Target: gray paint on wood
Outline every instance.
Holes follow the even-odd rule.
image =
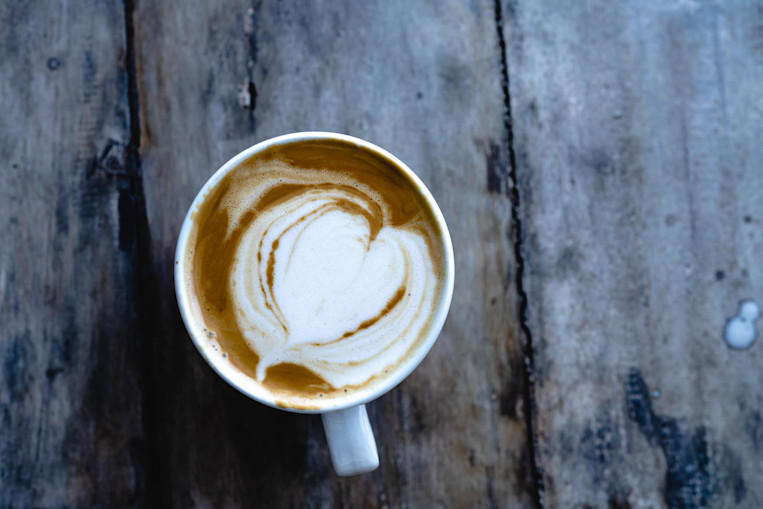
[[[537,412],[538,459],[543,470],[546,506],[715,507],[758,507],[763,501],[760,438],[762,380],[760,343],[745,351],[731,351],[723,340],[723,328],[745,298],[763,301],[763,275],[759,261],[763,246],[763,143],[762,56],[763,9],[748,2],[633,2],[615,6],[592,2],[552,2],[505,2],[513,134],[523,228],[524,285],[529,301],[527,320],[533,337]]]
[[[137,255],[132,186],[134,181],[125,153],[129,140],[129,119],[126,86],[123,6],[98,2],[5,2],[0,5],[0,134],[0,358],[0,507],[135,506],[144,503],[145,470],[141,396],[140,348],[134,263]]]
[[[533,494],[525,420],[523,362],[515,316],[513,247],[510,241],[510,203],[507,194],[507,159],[499,50],[493,3],[326,2],[216,2],[197,2],[180,9],[169,3],[138,3],[135,20],[143,170],[158,293],[154,355],[157,401],[154,417],[160,446],[161,502],[177,506],[199,505],[232,506],[251,501],[276,506],[385,506],[398,507],[531,505]],[[270,136],[301,130],[337,131],[363,137],[395,153],[417,171],[437,199],[450,226],[456,252],[457,278],[452,311],[438,344],[409,380],[368,407],[380,448],[381,466],[374,474],[344,480],[333,476],[319,419],[282,413],[253,403],[226,386],[199,358],[178,319],[170,276],[177,230],[194,195],[211,173],[236,152]]]

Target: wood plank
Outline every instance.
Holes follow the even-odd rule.
[[[500,53],[493,2],[444,2],[433,5],[404,2],[226,2],[189,2],[181,8],[170,2],[140,2],[135,17],[141,112],[141,149],[156,279],[154,373],[155,404],[152,411],[159,468],[157,502],[166,507],[258,505],[280,507],[405,507],[532,506],[533,490],[524,411],[524,379],[513,282],[515,267],[510,232],[506,138]],[[381,453],[381,467],[371,475],[341,479],[332,473],[319,418],[274,411],[250,401],[225,385],[203,362],[188,339],[175,307],[171,274],[174,247],[180,223],[195,193],[216,167],[242,149],[271,136],[301,130],[331,130],[363,137],[392,151],[418,171],[439,202],[450,225],[456,251],[457,279],[452,311],[439,342],[419,369],[397,389],[368,407]]]
[[[136,209],[136,177],[127,163],[130,139],[124,16],[122,5],[95,1],[32,2],[0,3],[0,105],[0,225],[0,415],[0,507],[141,507],[146,479],[144,465],[145,447],[142,430],[139,321],[134,303],[136,299],[135,262],[137,256]]]
[[[529,301],[527,316],[534,352],[539,450],[547,507],[759,507],[763,502],[763,461],[761,417],[763,344],[758,340],[748,351],[731,350],[722,339],[725,325],[745,298],[763,302],[763,232],[763,95],[763,9],[758,2],[620,2],[503,1],[511,97],[511,110],[523,232],[524,287]]]

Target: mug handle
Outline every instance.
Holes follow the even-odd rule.
[[[325,413],[321,415],[334,469],[338,476],[350,476],[372,471],[379,466],[377,447],[368,417],[365,405],[360,405],[346,409]]]

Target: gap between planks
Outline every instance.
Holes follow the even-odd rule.
[[[535,403],[534,382],[534,355],[532,336],[527,319],[528,297],[523,285],[524,261],[522,252],[523,230],[519,213],[520,207],[520,198],[517,177],[511,111],[510,79],[506,51],[507,51],[503,27],[503,12],[501,0],[494,0],[494,11],[496,30],[499,45],[501,72],[501,84],[504,101],[504,120],[505,142],[508,153],[508,173],[503,180],[508,189],[501,189],[510,197],[511,209],[512,240],[516,266],[515,279],[518,298],[518,317],[523,338],[524,374],[524,386],[523,409],[525,419],[530,465],[534,489],[532,495],[536,509],[541,509],[544,491],[544,487],[542,465],[537,453],[537,443],[534,425],[537,408]]]

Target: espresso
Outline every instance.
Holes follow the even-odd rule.
[[[207,338],[231,364],[267,389],[282,406],[309,407],[310,402],[340,397],[381,382],[414,354],[429,332],[443,293],[445,242],[433,212],[418,190],[415,182],[392,161],[375,152],[340,140],[311,140],[275,146],[242,162],[212,188],[192,216],[193,225],[186,253],[186,284],[198,304]]]

